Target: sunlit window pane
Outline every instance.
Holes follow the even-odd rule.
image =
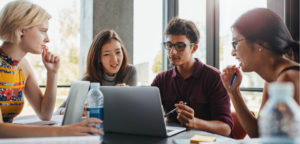
[[[161,46],[162,40],[162,1],[160,0],[142,1],[144,0],[134,0],[134,60],[133,62],[137,69],[138,75],[138,85],[150,85],[157,73],[162,72],[162,50]]]
[[[179,18],[181,18],[193,21],[196,25],[200,33],[200,36],[199,47],[194,56],[195,57],[202,61],[204,63],[206,63],[206,0],[179,0],[179,14],[178,12]]]
[[[248,107],[250,111],[254,112],[256,115],[257,117],[258,112],[259,112],[262,101],[262,94],[264,93],[260,92],[242,92],[243,98]]]
[[[67,97],[69,93],[70,88],[57,88],[57,94],[58,94],[56,98],[55,109],[55,110],[64,102]],[[20,115],[22,116],[23,115],[34,115],[36,114],[33,109],[33,108],[29,102],[25,98],[25,103],[22,111]],[[41,89],[44,94],[45,89],[46,88],[41,88]]]

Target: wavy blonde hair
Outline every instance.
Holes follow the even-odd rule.
[[[50,14],[45,11],[44,9],[37,5],[25,0],[20,0],[18,1],[14,1],[9,3],[1,10],[0,17],[0,39],[4,41],[5,42],[16,43],[20,42],[21,37],[21,33],[19,32],[23,29],[26,29],[42,24],[47,20],[51,18]]]

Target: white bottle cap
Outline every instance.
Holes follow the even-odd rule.
[[[273,82],[272,84],[271,82],[268,88],[268,92],[270,96],[271,97],[275,96],[275,97],[280,99],[284,99],[288,96],[289,97],[293,97],[294,95],[294,85],[290,82]]]

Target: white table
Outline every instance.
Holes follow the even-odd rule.
[[[207,136],[216,137],[216,141],[215,144],[241,144],[239,143],[243,141],[238,141],[228,137],[226,137],[219,135],[197,130],[189,130],[178,134],[171,137],[164,138],[158,137],[147,136],[131,135],[127,134],[109,133],[105,133],[105,134],[103,138],[103,143],[113,144],[118,143],[127,144],[125,143],[132,144],[136,144],[134,143],[141,144],[139,143],[148,144],[173,144],[175,140],[182,140],[183,144],[189,144],[189,139],[196,134],[199,135]],[[13,122],[13,123],[31,125],[61,125],[62,119],[63,119],[63,115],[53,115],[50,121],[42,121],[35,115],[31,115],[27,116],[20,116],[15,118]],[[46,140],[42,138],[32,138],[30,139],[14,139],[20,142],[19,140],[23,142],[29,141],[30,142],[37,141],[42,142]],[[51,138],[49,137],[45,139],[48,140],[56,140],[54,139],[60,140],[60,143],[63,143],[70,138],[74,140],[72,137],[61,137]],[[94,137],[90,137],[90,140],[94,140],[95,136]],[[89,139],[82,138],[80,139],[87,140]],[[7,139],[5,140],[10,140],[12,143],[12,139]],[[51,141],[54,143],[57,141]],[[99,141],[99,136],[98,139]]]
[[[19,124],[32,125],[38,126],[51,125],[57,125],[55,126],[61,125],[63,117],[63,115],[53,115],[50,121],[41,121],[37,115],[29,115],[25,116],[19,116],[15,118],[14,117],[13,123]]]

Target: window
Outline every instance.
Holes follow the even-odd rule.
[[[60,68],[58,74],[58,85],[70,85],[72,80],[77,80],[80,78],[79,73],[79,49],[80,35],[79,31],[80,25],[80,0],[67,0],[63,1],[57,0],[47,1],[35,0],[31,0],[31,2],[35,3],[44,8],[52,17],[49,21],[49,28],[48,33],[50,41],[47,45],[50,51],[59,56],[60,56]],[[27,54],[26,57],[30,63],[34,71],[39,85],[46,85],[46,70],[42,62],[40,55]],[[56,105],[55,109],[65,100],[68,94],[69,88],[58,88],[57,91]],[[28,102],[25,97],[25,104],[23,109],[20,115],[26,115],[35,114],[32,108]],[[2,9],[7,3],[13,0],[0,0],[0,8]],[[46,88],[42,88],[43,93]]]
[[[194,55],[194,57],[199,59],[200,60],[204,63],[206,63],[206,0],[179,0],[179,6],[178,17],[181,18],[193,21],[196,25],[200,33],[200,40],[198,45],[198,49]]]
[[[138,85],[150,85],[155,77],[157,73],[162,72],[162,45],[161,47],[162,39],[162,1],[158,0],[154,1],[146,1],[134,0],[134,55],[134,59],[133,64],[136,66],[138,74]]]
[[[250,92],[245,91],[241,92],[241,93],[243,97],[243,99],[247,106],[249,110],[254,112],[256,117],[259,116],[256,114],[258,114],[260,107],[260,105],[262,101],[262,92]],[[232,111],[236,111],[234,110],[232,109]],[[232,106],[233,108],[233,105]]]

